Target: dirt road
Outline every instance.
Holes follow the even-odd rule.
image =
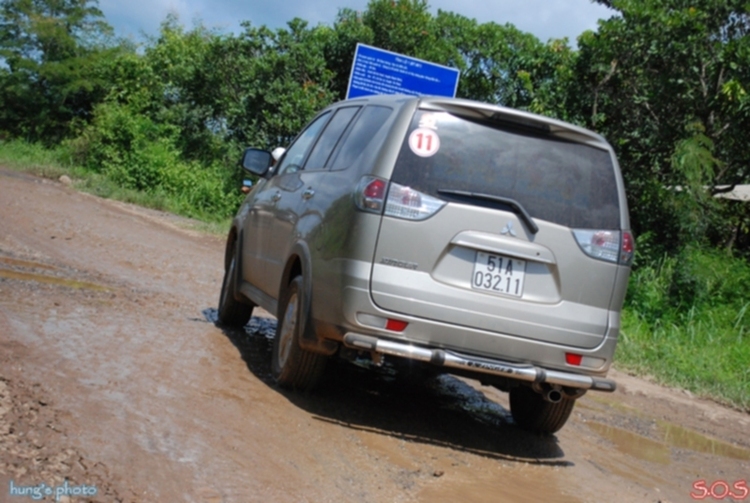
[[[387,366],[375,372],[350,364],[335,365],[321,391],[309,396],[278,390],[269,379],[269,353],[276,321],[259,312],[245,331],[224,331],[213,324],[222,275],[223,239],[186,229],[179,218],[81,194],[58,183],[0,170],[0,502],[33,501],[32,490],[58,492],[67,483],[79,491],[60,501],[187,502],[367,502],[430,501],[681,502],[703,493],[692,486],[700,479],[719,496],[737,481],[750,481],[750,416],[616,372],[619,388],[613,395],[589,393],[579,402],[568,425],[554,437],[539,437],[524,433],[511,423],[505,395],[471,381],[445,376],[415,384]]]

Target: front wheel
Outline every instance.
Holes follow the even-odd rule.
[[[318,384],[325,368],[327,356],[304,350],[300,345],[300,340],[304,332],[313,329],[303,302],[303,280],[302,276],[297,276],[289,285],[282,297],[282,316],[278,321],[277,329],[273,344],[272,357],[272,373],[276,383],[283,387],[295,389],[310,390]]]
[[[236,287],[236,256],[233,255],[229,265],[225,271],[219,302],[218,311],[218,323],[223,326],[241,328],[249,321],[255,306],[244,304],[235,299],[234,295]]]
[[[569,418],[575,404],[575,399],[571,399],[564,396],[561,401],[554,403],[546,401],[541,394],[534,391],[531,387],[520,385],[511,389],[509,393],[511,413],[516,424],[522,429],[536,433],[552,434],[560,430]]]

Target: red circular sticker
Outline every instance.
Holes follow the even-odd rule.
[[[418,128],[411,133],[409,137],[409,146],[413,153],[421,157],[429,157],[437,153],[440,147],[440,140],[437,132],[431,129],[423,128]]]

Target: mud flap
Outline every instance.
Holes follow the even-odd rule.
[[[311,310],[311,292],[312,288],[310,278],[304,274],[304,291],[302,296],[301,305],[304,314],[303,318],[305,325],[301,331],[301,336],[299,340],[301,348],[307,351],[324,355],[331,356],[337,351],[339,344],[335,341],[319,337],[314,323],[310,316]]]

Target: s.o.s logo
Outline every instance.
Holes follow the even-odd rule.
[[[738,480],[731,484],[723,480],[718,480],[710,484],[703,480],[697,480],[693,485],[693,490],[689,495],[696,500],[703,500],[707,498],[711,498],[715,500],[722,500],[727,498],[731,498],[736,501],[746,499],[750,493],[746,480]]]

